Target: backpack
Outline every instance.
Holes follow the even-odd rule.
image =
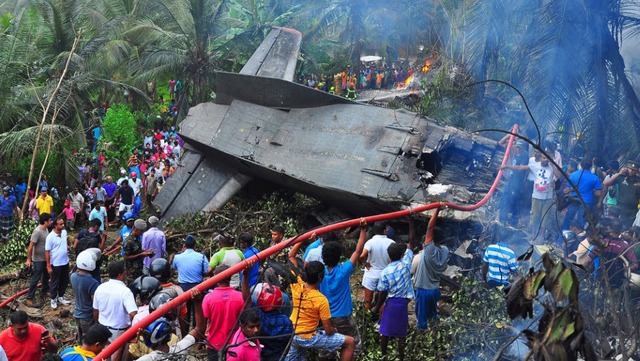
[[[89,232],[85,230],[82,238],[78,238],[78,243],[76,247],[76,255],[80,254],[83,251],[90,248],[98,248],[101,242],[101,232]]]

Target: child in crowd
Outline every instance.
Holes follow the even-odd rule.
[[[340,361],[347,361],[352,359],[355,345],[353,337],[340,334],[332,327],[330,307],[327,299],[318,289],[324,276],[325,268],[320,261],[312,261],[307,265],[296,283],[291,285],[293,305],[293,310],[290,318],[294,326],[295,335],[292,339],[290,349],[284,361],[305,360],[304,354],[308,348],[329,351],[334,352],[342,347]],[[321,321],[324,331],[316,331],[317,326]]]
[[[70,201],[66,200],[64,204],[64,208],[63,208],[62,212],[66,220],[66,229],[70,231],[74,231],[76,213],[75,209],[72,207]]]

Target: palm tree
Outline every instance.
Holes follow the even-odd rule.
[[[496,78],[509,81],[520,89],[528,100],[536,119],[547,133],[565,132],[559,135],[565,148],[578,143],[591,154],[613,158],[619,155],[631,156],[640,152],[640,128],[636,117],[640,112],[637,98],[629,84],[618,49],[620,37],[616,34],[620,11],[615,2],[600,2],[592,0],[571,1],[535,2],[521,0],[508,2],[494,0],[470,2],[460,10],[465,12],[464,22],[458,26],[464,30],[456,40],[459,44],[453,49],[463,49],[457,54],[452,54],[468,68],[477,80]],[[512,96],[493,85],[486,85],[479,95],[483,97],[501,97],[508,102]],[[581,135],[579,140],[568,134]],[[529,121],[526,127],[533,127]],[[618,136],[624,132],[624,139]]]

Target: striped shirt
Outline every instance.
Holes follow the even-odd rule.
[[[518,268],[514,251],[502,244],[498,243],[489,246],[484,253],[483,262],[487,262],[488,266],[487,281],[491,280],[506,285],[510,284],[507,280],[511,273],[517,271]]]
[[[402,298],[411,299],[415,298],[410,269],[413,256],[413,252],[411,250],[407,249],[402,259],[390,263],[382,270],[377,288],[378,291],[388,291],[388,298]]]

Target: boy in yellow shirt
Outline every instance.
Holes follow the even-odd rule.
[[[293,310],[290,318],[294,326],[295,334],[285,361],[304,361],[306,349],[312,348],[334,352],[342,346],[340,361],[347,361],[352,359],[355,345],[353,337],[340,334],[336,332],[331,323],[331,314],[328,300],[318,289],[324,275],[325,267],[320,261],[313,261],[307,264],[297,283],[291,285]],[[315,330],[321,321],[324,330]]]

